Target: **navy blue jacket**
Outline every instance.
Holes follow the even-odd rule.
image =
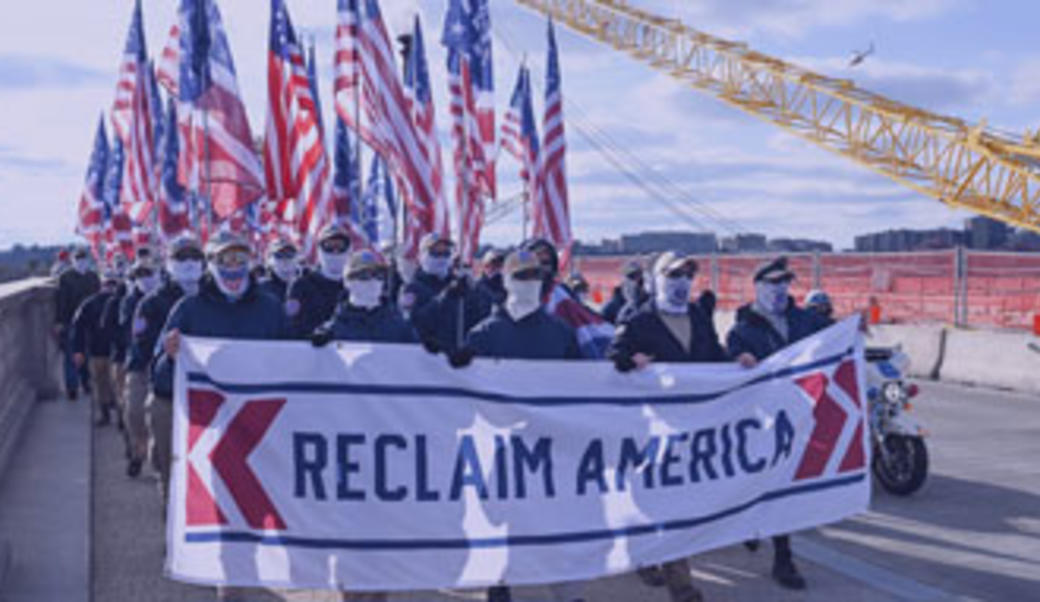
[[[175,329],[185,336],[259,340],[273,340],[286,338],[287,326],[283,310],[276,300],[260,291],[255,282],[251,281],[247,292],[237,301],[230,301],[209,277],[205,277],[200,283],[199,294],[184,297],[174,306],[160,336],[161,341],[166,333]],[[153,376],[153,390],[158,397],[173,398],[173,360],[162,351],[156,360]]]
[[[752,309],[750,304],[738,309],[735,323],[727,337],[727,349],[732,358],[744,353],[749,353],[757,359],[762,360],[790,344],[810,336],[828,326],[825,318],[817,313],[798,307],[792,301],[785,312],[789,331],[786,342],[768,320]]]
[[[451,281],[451,277],[440,278],[426,272],[420,267],[415,273],[411,281],[404,285],[401,295],[401,308],[413,314],[435,298]]]
[[[413,343],[418,340],[410,323],[403,316],[396,306],[386,303],[370,310],[352,306],[347,302],[343,302],[339,306],[334,317],[320,328],[330,332],[333,340],[364,342],[403,343]]]
[[[503,306],[495,306],[490,316],[476,326],[470,331],[466,345],[479,357],[487,357],[505,359],[582,359],[574,330],[561,320],[541,309],[515,322]]]
[[[416,306],[410,313],[412,323],[422,341],[433,341],[438,348],[448,353],[458,350],[461,343],[465,342],[466,334],[489,315],[492,305],[491,298],[471,285],[465,284],[456,289],[451,286],[445,287],[430,300],[421,306]],[[459,325],[460,309],[462,314],[463,324]]]
[[[289,285],[286,295],[285,312],[288,320],[291,337],[301,339],[307,338],[319,326],[327,321],[332,317],[339,302],[344,296],[344,287],[342,279],[331,280],[314,271],[307,271]]]
[[[72,268],[64,271],[58,279],[58,287],[56,293],[56,323],[64,327],[69,327],[78,308],[86,298],[100,290],[100,279],[95,271],[88,271],[81,273]]]
[[[166,280],[160,288],[143,297],[138,304],[132,319],[130,345],[127,358],[127,370],[133,372],[149,371],[155,355],[158,338],[173,306],[184,294],[183,289],[172,280]]]
[[[636,366],[631,356],[641,353],[651,356],[655,362],[683,363],[702,362],[722,362],[728,359],[721,345],[711,317],[703,309],[699,303],[689,303],[687,310],[691,326],[691,340],[689,349],[683,347],[679,340],[674,336],[659,316],[656,304],[651,301],[643,305],[632,313],[626,322],[619,325],[615,333],[615,337],[607,351],[607,356],[621,370],[630,370]]]
[[[145,296],[135,284],[129,293],[124,296],[119,306],[117,330],[124,346],[124,352],[123,356],[120,360],[125,366],[129,365],[130,361],[133,327],[133,320],[136,309],[140,302]]]
[[[88,297],[81,303],[72,320],[72,349],[74,353],[81,353],[90,357],[108,357],[110,349],[111,340],[110,333],[102,327],[101,319],[104,307],[113,293],[102,290]]]
[[[493,278],[483,274],[477,281],[477,288],[481,291],[495,304],[500,304],[504,302],[507,296],[502,275],[500,274]]]
[[[128,343],[119,327],[119,309],[126,294],[126,286],[121,283],[114,294],[106,301],[101,314],[101,328],[105,330],[110,340],[109,359],[114,362],[124,363]]]
[[[281,303],[284,303],[286,299],[289,283],[283,280],[273,273],[259,282],[260,290],[272,296]]]
[[[649,301],[649,296],[640,285],[635,304],[631,303],[624,297],[620,286],[614,288],[611,299],[604,306],[602,312],[602,316],[609,322],[616,324],[620,323],[625,318],[629,317],[644,304]]]

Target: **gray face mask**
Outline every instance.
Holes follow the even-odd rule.
[[[451,265],[451,256],[437,256],[426,253],[421,258],[421,268],[427,273],[442,278],[448,275]]]
[[[756,285],[756,303],[763,310],[774,315],[782,314],[787,308],[789,301],[789,282],[783,282],[776,283],[766,282],[758,282]]]

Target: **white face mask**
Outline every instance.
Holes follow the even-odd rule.
[[[333,280],[337,280],[341,279],[348,260],[349,255],[347,252],[339,253],[330,253],[319,249],[318,254],[318,262],[322,275],[328,279]]]
[[[347,279],[344,284],[349,293],[349,303],[354,306],[366,309],[372,309],[381,305],[381,297],[383,290],[384,281],[378,279],[370,280],[363,280]]]
[[[84,273],[88,270],[89,266],[89,259],[85,258],[75,258],[73,262],[73,267],[76,271],[80,273]]]
[[[140,276],[135,279],[135,284],[139,292],[146,295],[155,290],[158,286],[160,282],[160,278],[156,273],[149,276]]]
[[[182,260],[170,259],[167,266],[171,279],[188,292],[194,292],[197,288],[198,282],[202,275],[203,271],[203,263],[199,260]]]
[[[759,282],[755,284],[756,290],[756,304],[763,310],[774,315],[780,315],[786,311],[789,301],[789,283],[785,282],[777,283],[763,282]]]
[[[655,299],[658,309],[667,313],[686,313],[688,306],[692,280],[684,277],[670,278],[662,274],[655,277]]]
[[[451,265],[451,257],[447,256],[441,257],[432,255],[428,253],[424,253],[420,260],[421,266],[424,272],[442,278],[448,275]]]
[[[641,280],[634,280],[626,277],[622,282],[621,287],[621,294],[625,301],[631,303],[635,303],[638,299],[640,290],[642,286],[641,284]]]
[[[213,278],[219,290],[230,299],[234,301],[240,299],[248,289],[250,266],[247,264],[241,267],[232,270],[222,269],[214,263],[209,266],[209,271]]]
[[[537,311],[541,306],[542,280],[531,281],[521,280],[516,280],[511,277],[507,276],[504,281],[507,294],[505,309],[514,320],[519,320]]]
[[[294,259],[284,258],[272,258],[269,265],[272,272],[280,279],[285,282],[288,282],[295,278],[297,273],[297,266]]]

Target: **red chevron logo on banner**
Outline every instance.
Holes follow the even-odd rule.
[[[284,530],[287,526],[247,461],[267,432],[285,403],[285,399],[248,400],[228,423],[221,437],[207,456],[216,474],[223,482],[250,528]],[[229,522],[189,459],[187,468],[186,525],[191,526],[225,525]],[[225,401],[224,396],[214,391],[193,389],[188,391],[189,419],[187,449],[189,457],[205,430],[211,427]]]
[[[813,414],[815,425],[795,475],[795,481],[821,476],[835,452],[850,415],[828,392],[830,381],[825,373],[820,372],[795,380],[796,385],[803,390],[813,405]],[[865,452],[863,444],[863,420],[861,414],[861,403],[854,360],[846,360],[833,373],[833,382],[854,405],[857,412],[858,423],[844,453],[838,469],[839,474],[861,468],[865,465]]]

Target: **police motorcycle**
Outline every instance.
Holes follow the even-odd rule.
[[[909,414],[913,409],[912,399],[920,392],[917,385],[906,382],[904,376],[909,365],[909,358],[899,347],[891,348],[867,348],[865,352],[867,392],[873,456],[872,469],[876,479],[886,491],[895,495],[908,496],[917,491],[926,480],[929,462],[927,449],[924,439],[928,432]]]

